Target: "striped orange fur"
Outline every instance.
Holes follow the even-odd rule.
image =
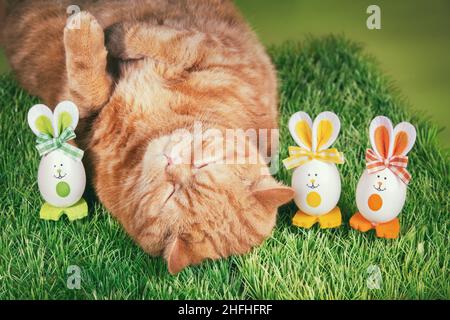
[[[225,164],[216,159],[197,166],[193,161],[173,164],[174,140],[182,129],[192,133],[195,121],[201,121],[204,129],[213,128],[223,132],[227,129],[277,129],[277,84],[275,71],[264,49],[229,0],[188,0],[79,1],[82,12],[71,18],[80,20],[80,29],[66,29],[66,8],[72,1],[26,0],[18,3],[9,13],[3,33],[9,61],[21,85],[51,106],[64,99],[71,99],[80,107],[81,120],[78,143],[87,150],[87,162],[98,197],[146,252],[166,257],[170,273],[176,273],[190,265],[199,263],[206,259],[216,259],[247,252],[269,236],[275,224],[277,208],[293,198],[293,191],[275,181],[261,158],[254,164]],[[191,150],[178,150],[176,156],[192,160],[196,146]],[[214,146],[217,140],[207,139],[201,146]],[[248,142],[248,148],[254,150],[258,147]]]

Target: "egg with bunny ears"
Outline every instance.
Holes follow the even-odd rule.
[[[64,140],[65,136],[74,138],[76,134],[69,135],[77,126],[79,119],[79,114],[76,105],[69,101],[59,103],[53,112],[46,106],[41,104],[33,106],[28,113],[28,123],[33,132],[38,136],[38,148],[42,156],[38,171],[38,184],[41,195],[51,206],[62,208],[70,207],[75,204],[81,199],[85,189],[86,181],[86,176],[84,167],[81,161],[82,155],[82,151],[75,147],[70,145]]]
[[[414,145],[416,138],[416,131],[413,125],[407,122],[402,122],[394,128],[390,119],[383,116],[378,116],[372,120],[369,130],[370,141],[372,148],[366,151],[366,167],[357,185],[356,194],[356,203],[359,211],[350,220],[350,226],[355,229],[364,232],[374,228],[378,237],[394,239],[398,237],[400,232],[400,225],[398,217],[402,210],[406,200],[407,186],[411,177],[406,168],[408,161],[407,155]]]
[[[340,121],[336,114],[329,112],[324,112],[318,115],[313,123],[307,112],[297,112],[289,119],[289,130],[294,140],[299,147],[289,147],[290,157],[283,162],[287,169],[295,168],[292,177],[292,186],[296,194],[294,200],[300,211],[294,218],[294,224],[305,227],[309,227],[308,223],[304,224],[300,220],[315,221],[303,216],[304,214],[317,217],[327,215],[335,209],[339,200],[341,192],[341,181],[339,172],[335,164],[338,163],[343,163],[343,155],[335,149],[328,149],[337,139],[340,129]],[[335,225],[327,227],[335,227],[341,224],[341,215],[339,210],[335,220]],[[322,225],[323,221],[318,220]]]
[[[56,150],[43,157],[41,160],[38,171],[38,184],[41,195],[47,202],[53,206],[62,208],[71,206],[78,202],[82,197],[85,189],[86,181],[86,176],[83,164],[70,158],[60,151]]]
[[[402,209],[406,198],[406,185],[399,179],[395,175],[390,169],[384,169],[381,171],[376,173],[370,174],[365,170],[358,182],[356,193],[356,201],[359,212],[368,220],[374,223],[384,223],[392,220],[398,216]]]
[[[369,132],[371,145],[375,156],[378,160],[380,165],[380,170],[370,173],[368,167],[364,171],[358,183],[356,193],[356,201],[358,209],[362,216],[374,224],[390,222],[399,215],[404,205],[406,199],[407,185],[401,178],[403,173],[402,168],[394,164],[404,158],[407,162],[406,156],[412,148],[416,139],[416,130],[410,123],[404,122],[398,124],[394,129],[390,119],[384,116],[380,116],[373,119],[370,125]]]
[[[320,161],[314,159],[294,170],[292,178],[292,186],[296,193],[294,200],[299,209],[310,215],[319,216],[327,213],[337,206],[341,192],[341,182],[339,172],[334,164]]]

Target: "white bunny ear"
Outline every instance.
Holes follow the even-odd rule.
[[[397,125],[394,130],[393,133],[394,140],[393,141],[390,153],[391,156],[406,155],[412,148],[415,142],[416,138],[416,132],[415,127],[411,124],[407,122],[402,122]]]
[[[337,138],[340,131],[340,121],[337,115],[332,112],[327,111],[319,114],[314,121],[313,126],[313,137],[312,141],[313,143],[312,150],[316,152],[324,150],[329,148],[334,142]]]
[[[311,119],[307,113],[303,112],[297,112],[290,117],[289,124],[289,130],[292,136],[295,141],[299,146],[308,150],[312,150],[312,136],[311,131],[312,123]]]
[[[382,116],[378,116],[372,120],[369,130],[370,140],[373,149],[381,159],[387,159],[390,157],[393,132],[393,128],[391,120],[389,118]]]
[[[51,110],[46,106],[42,104],[39,104],[34,106],[29,110],[27,118],[28,119],[28,123],[30,127],[34,134],[38,136],[41,134],[46,134],[51,136],[55,136],[53,125],[53,114]]]
[[[53,125],[56,131],[56,135],[59,136],[66,128],[71,127],[74,131],[79,121],[79,112],[77,106],[73,102],[69,101],[63,101],[57,105],[54,111],[53,121]]]

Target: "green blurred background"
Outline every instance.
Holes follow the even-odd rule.
[[[267,45],[278,44],[287,40],[301,40],[310,35],[318,36],[331,33],[344,34],[349,38],[364,44],[367,52],[377,58],[383,71],[391,77],[407,99],[414,110],[423,111],[444,129],[440,135],[440,140],[443,146],[450,147],[450,0],[387,0],[383,1],[347,0],[284,0],[280,1],[268,0],[236,0],[236,2],[262,40]],[[377,4],[381,9],[382,30],[368,30],[366,26],[367,15],[366,10],[370,4]],[[0,73],[8,70],[4,56],[0,52]]]

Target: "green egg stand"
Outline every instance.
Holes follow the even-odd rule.
[[[40,213],[40,218],[44,220],[53,221],[59,221],[64,214],[68,217],[69,221],[73,221],[85,218],[88,214],[88,206],[86,201],[82,197],[78,202],[73,205],[69,207],[57,207],[53,206],[46,201],[41,208]],[[70,193],[70,186],[65,182],[59,182],[56,187],[56,192],[59,196],[63,198],[67,197]]]

